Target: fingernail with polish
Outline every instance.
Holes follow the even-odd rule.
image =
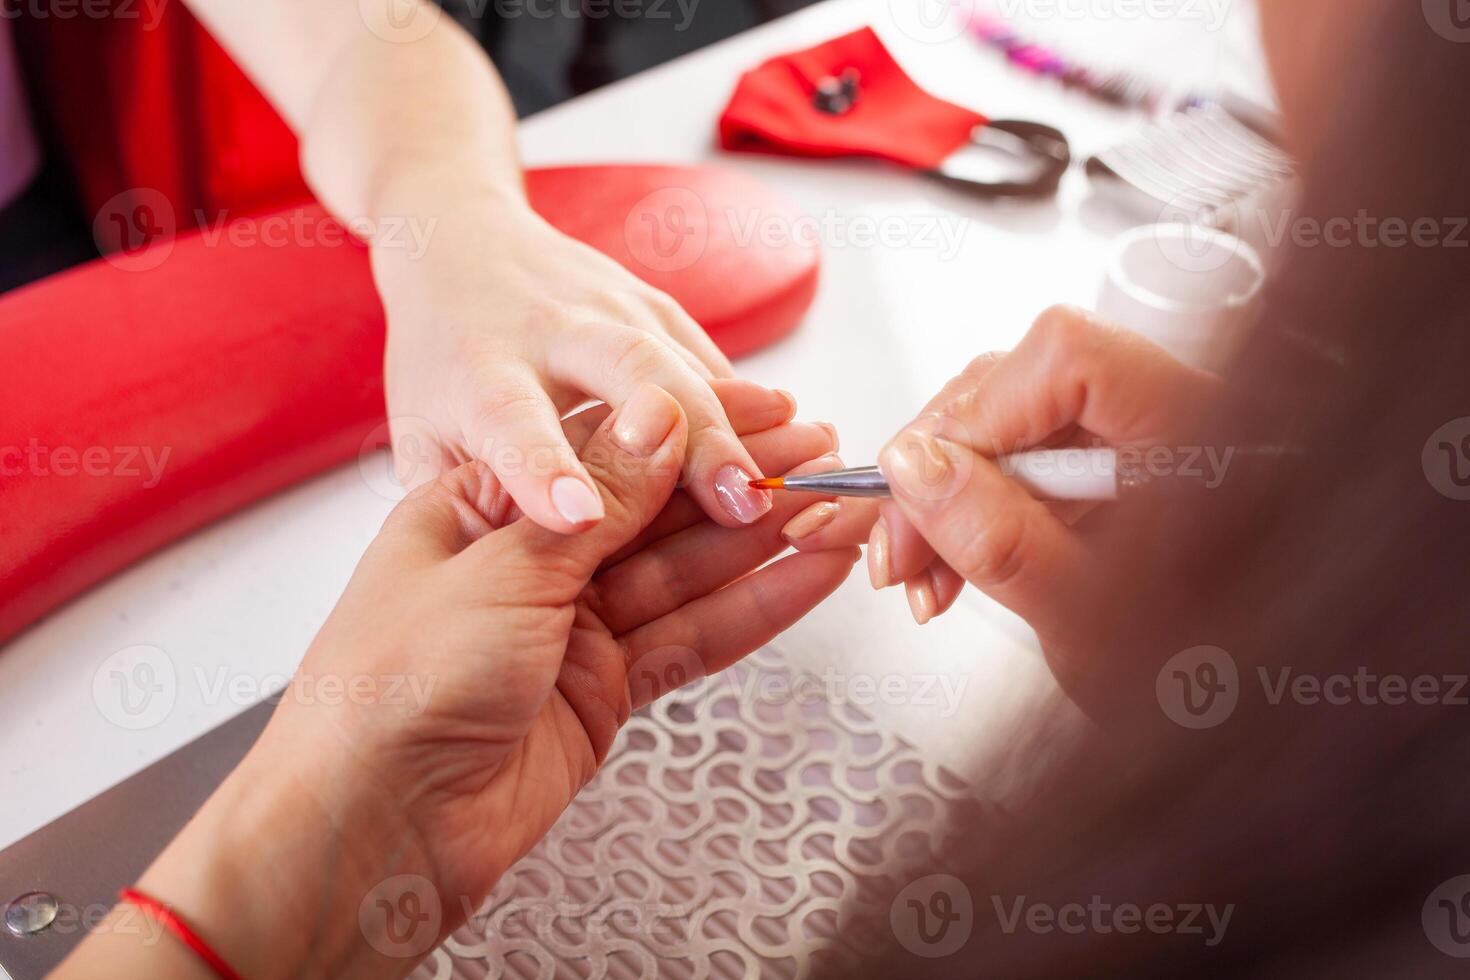
[[[880,590],[891,584],[890,541],[885,521],[880,517],[875,524],[870,536],[868,552],[868,560],[870,580],[873,588]]]
[[[942,497],[954,474],[952,462],[944,448],[934,436],[917,428],[910,428],[899,434],[880,452],[880,465],[894,487],[913,499],[930,500]]]
[[[906,584],[906,593],[911,612],[917,624],[922,626],[931,620],[937,613],[937,598],[932,571],[926,569],[918,576]]]
[[[634,393],[631,398],[620,407],[611,429],[611,439],[623,450],[636,456],[649,456],[661,446],[678,420],[677,405],[670,396],[656,385],[646,385]]]
[[[839,513],[839,503],[829,501],[815,504],[793,517],[783,528],[781,532],[783,538],[789,542],[794,543],[813,534],[830,524]]]
[[[753,477],[737,464],[726,464],[715,473],[714,490],[724,509],[742,523],[749,524],[757,520],[770,510],[773,505],[769,492],[750,487]]]
[[[571,476],[560,476],[552,481],[550,488],[550,499],[557,512],[570,523],[578,525],[600,521],[604,515],[604,507],[599,495],[579,478]]]

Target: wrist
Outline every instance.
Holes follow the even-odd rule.
[[[279,977],[401,977],[442,939],[455,909],[439,899],[429,855],[388,798],[335,769],[306,771],[297,757],[273,751],[270,731],[137,883],[140,890],[169,906],[241,975],[257,980]],[[384,933],[385,917],[398,916],[391,929]],[[439,910],[432,920],[423,917],[428,907]]]
[[[475,322],[482,322],[485,311],[482,305],[486,293],[504,298],[544,273],[539,268],[562,235],[522,201],[516,202],[492,193],[479,197],[464,197],[451,208],[434,207],[393,219],[383,219],[384,234],[376,235],[369,246],[373,278],[388,315],[390,339],[406,325],[452,322],[457,311]]]
[[[510,220],[532,213],[520,173],[514,170],[498,173],[484,173],[469,161],[446,159],[412,167],[399,168],[376,183],[366,200],[367,213],[377,221],[411,216],[453,223],[466,216],[475,216],[476,220]]]

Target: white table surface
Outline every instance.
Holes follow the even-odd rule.
[[[872,23],[916,79],[932,91],[990,114],[1047,120],[1065,130],[1079,159],[1128,133],[1131,117],[1013,71],[968,38],[907,29],[895,17],[907,0],[832,0],[537,115],[522,124],[521,143],[527,165],[607,161],[717,163],[774,184],[817,217],[903,219],[917,229],[938,220],[961,232],[958,249],[861,247],[835,231],[826,242],[821,290],[804,326],[790,338],[739,363],[749,378],[796,392],[804,417],[837,423],[848,462],[864,464],[933,391],[977,353],[1013,346],[1039,311],[1058,300],[1090,305],[1100,281],[1106,243],[1131,222],[1090,197],[1086,178],[1074,167],[1054,203],[994,204],[883,165],[860,162],[821,163],[722,153],[713,143],[714,124],[738,73],[766,57],[814,43],[865,23]],[[249,706],[247,700],[217,693],[226,678],[248,690],[290,674],[392,502],[352,463],[275,497],[168,548],[75,601],[0,651],[0,847],[18,839]],[[950,614],[920,630],[911,621],[900,589],[874,596],[860,566],[838,595],[774,644],[786,657],[816,671],[834,667],[839,688],[863,700],[866,680],[889,678],[897,697],[872,709],[894,729],[955,770],[982,783],[995,777],[1004,724],[1051,684],[1025,625],[980,596],[970,595]],[[109,722],[93,698],[93,674],[115,652],[141,643],[164,651],[178,687],[172,709],[152,727],[130,731]],[[1112,45],[1137,36],[1139,26],[1110,24],[1091,33]],[[935,693],[942,682],[964,693],[950,711]]]

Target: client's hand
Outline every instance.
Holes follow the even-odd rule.
[[[603,517],[601,496],[561,430],[561,416],[591,398],[620,407],[642,384],[657,383],[676,398],[690,423],[686,464],[688,492],[715,522],[732,527],[756,521],[772,506],[769,493],[748,488],[758,468],[740,441],[709,381],[732,375],[731,365],[701,327],[669,296],[643,282],[612,259],[552,228],[523,202],[486,202],[460,201],[438,221],[424,256],[410,256],[401,249],[375,249],[372,264],[389,322],[385,382],[400,473],[411,486],[474,458],[489,464],[524,513],[541,526],[564,533],[584,530]]]
[[[1100,322],[1086,312],[1059,306],[1045,311],[1012,353],[981,355],[941,390],[918,417],[885,447],[878,460],[893,489],[892,501],[845,500],[812,505],[786,528],[787,539],[806,552],[869,540],[869,571],[875,589],[904,582],[913,616],[922,624],[950,607],[967,581],[1026,618],[1045,643],[1067,624],[1067,599],[1076,584],[1099,573],[1085,539],[1070,526],[1088,507],[1040,503],[1002,473],[995,457],[1034,448],[1100,444],[1144,448],[1157,445],[1181,419],[1199,410],[1219,387],[1215,376],[1185,366],[1139,336]]]
[[[496,527],[506,508],[500,487],[483,463],[468,463],[413,493],[392,512],[310,650],[259,743],[145,876],[141,888],[172,905],[245,976],[399,976],[476,909],[501,873],[536,842],[599,767],[628,713],[686,679],[722,669],[775,636],[834,590],[857,560],[857,549],[798,555],[761,567],[785,547],[778,530],[801,504],[783,501],[767,522],[732,530],[704,519],[696,502],[676,490],[689,424],[673,396],[650,384],[612,413],[595,409],[567,426],[599,491],[606,518],[585,533],[561,536],[524,519]],[[767,472],[782,472],[831,449],[831,436],[819,426],[791,424],[747,435],[745,446]],[[723,387],[732,424],[745,430],[787,417],[782,397],[732,381]],[[119,964],[144,952],[113,937],[111,948],[79,952],[76,967],[104,962],[120,977]],[[151,976],[188,975],[183,947],[166,943],[149,952]],[[335,679],[338,698],[323,694],[326,679]],[[838,466],[830,457],[807,466]]]

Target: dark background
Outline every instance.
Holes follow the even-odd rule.
[[[808,5],[815,0],[681,0],[643,0],[440,0],[441,5],[483,44],[503,75],[519,115],[524,116],[612,81],[627,76]]]
[[[815,0],[437,0],[490,54],[504,78],[519,116],[524,116],[694,50],[810,4]],[[97,257],[90,218],[76,202],[68,174],[57,159],[47,159],[38,178],[22,197],[0,210],[0,293]]]

